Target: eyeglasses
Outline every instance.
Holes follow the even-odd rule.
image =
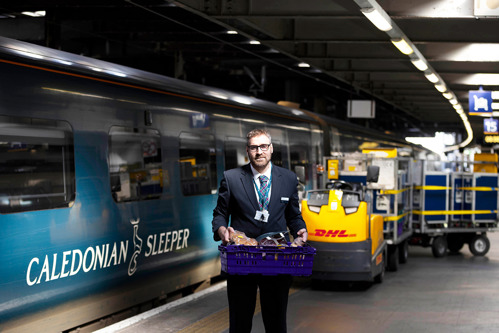
[[[249,150],[253,152],[259,151],[257,150],[260,149],[265,152],[266,151],[268,151],[271,145],[271,142],[270,144],[254,145],[252,145],[248,146]]]

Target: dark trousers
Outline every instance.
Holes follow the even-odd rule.
[[[263,320],[266,333],[283,333],[287,332],[286,317],[289,290],[292,282],[292,277],[289,275],[267,276],[255,275],[229,275],[227,279],[227,290],[229,306],[230,320],[230,333],[251,333],[253,315],[255,310],[257,294],[257,289],[260,289],[260,301]]]

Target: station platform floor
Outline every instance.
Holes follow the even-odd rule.
[[[457,333],[480,332],[499,332],[499,233],[487,233],[492,247],[485,257],[473,257],[466,244],[459,254],[449,254],[442,258],[433,258],[430,248],[409,246],[409,258],[407,264],[401,264],[397,272],[386,272],[383,284],[345,283],[331,282],[317,286],[312,284],[310,278],[295,278],[290,294],[288,309],[288,332],[320,333],[325,332],[360,333],[393,333],[448,332]],[[229,331],[229,315],[225,282],[221,282],[207,289],[97,331],[101,333],[158,332],[176,332],[189,333],[194,332],[225,333]],[[265,332],[258,303],[253,320],[253,333]]]

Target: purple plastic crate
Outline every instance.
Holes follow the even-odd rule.
[[[301,247],[269,246],[219,245],[219,250],[221,254],[221,261],[222,271],[232,275],[239,275],[256,274],[269,275],[288,274],[296,276],[310,276],[312,273],[313,259],[316,251],[313,247],[306,245]]]

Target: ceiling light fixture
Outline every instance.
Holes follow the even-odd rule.
[[[428,66],[423,60],[419,59],[411,59],[412,64],[419,70],[422,71],[424,71],[428,69]]]
[[[46,15],[46,11],[37,11],[33,12],[25,11],[23,12],[22,13],[22,14],[33,17],[44,17]]]
[[[469,74],[460,76],[460,78],[455,82],[459,84],[460,84],[480,86],[494,86],[499,85],[499,74],[493,73],[476,73],[472,74]]]
[[[392,29],[391,21],[390,17],[383,12],[383,13],[379,11],[374,8],[362,8],[361,11],[379,30],[384,31],[388,31]]]
[[[439,84],[435,84],[435,88],[440,92],[442,93],[446,91],[447,89],[445,84],[441,83]]]
[[[249,43],[253,45],[260,45],[261,44],[260,41],[253,40],[252,39]]]
[[[302,62],[298,64],[298,67],[304,68],[308,68],[311,66],[307,63]]]
[[[399,50],[401,52],[404,54],[408,55],[413,53],[414,51],[404,38],[399,39],[401,40],[391,40],[391,41]]]
[[[439,80],[439,79],[436,75],[435,73],[431,73],[429,74],[425,74],[425,76],[429,81],[433,83],[437,83]]]
[[[444,97],[450,101],[456,109],[456,111],[460,116],[468,136],[465,140],[458,144],[446,147],[444,151],[450,151],[469,145],[473,139],[473,130],[466,115],[453,92],[449,90],[445,83],[435,71],[431,67],[429,63],[414,44],[407,38],[403,32],[378,3],[377,0],[353,0],[360,7],[360,11],[380,30],[385,31],[393,44],[402,54],[409,55],[414,66],[419,70],[424,72],[426,77]],[[496,85],[494,79],[494,74],[487,73],[478,75],[469,75],[477,82],[476,85]],[[499,100],[499,90],[493,98]]]
[[[234,30],[229,30],[225,33],[234,35],[238,34],[238,32]]]

